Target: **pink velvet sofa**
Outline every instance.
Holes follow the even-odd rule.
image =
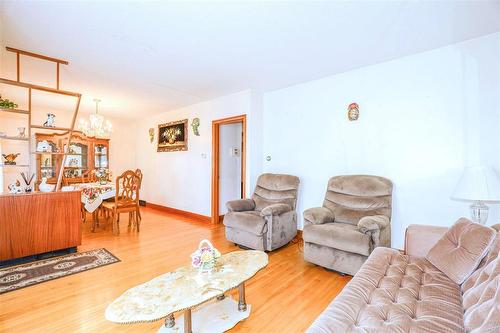
[[[443,227],[416,225],[410,225],[406,232],[404,253],[394,249],[381,247],[375,249],[355,276],[327,308],[315,321],[309,329],[309,333],[344,332],[383,333],[402,332],[421,333],[458,332],[491,333],[500,332],[500,259],[499,255],[500,243],[500,223],[492,227],[497,231],[492,231],[494,241],[490,242],[486,249],[485,255],[473,273],[461,285],[455,282],[426,259],[426,255],[449,228]]]

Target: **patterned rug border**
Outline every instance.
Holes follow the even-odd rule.
[[[0,295],[10,292],[22,289],[39,284],[50,281],[81,273],[102,267],[121,262],[121,260],[112,253],[105,248],[97,248],[99,249],[88,250],[88,251],[72,253],[53,257],[36,261],[12,266],[4,268],[0,268],[0,273],[11,271],[14,271],[19,268],[24,267],[27,269],[33,268],[38,266],[42,266],[46,263],[55,260],[63,260],[64,257],[78,256],[82,256],[87,253],[92,252],[104,251],[111,257],[116,261],[107,263],[79,271],[69,273],[41,281],[32,283],[12,289],[2,291],[0,287]]]

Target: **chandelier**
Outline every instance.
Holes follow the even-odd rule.
[[[98,114],[98,108],[101,101],[100,99],[93,99],[96,104],[96,109],[95,114],[91,114],[89,117],[89,120],[81,119],[79,122],[79,128],[86,136],[100,138],[109,138],[112,131],[112,127],[111,123],[107,120],[102,115]]]

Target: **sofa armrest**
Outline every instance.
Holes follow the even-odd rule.
[[[237,200],[227,201],[226,206],[229,212],[234,212],[251,211],[255,209],[255,203],[253,199],[241,199]]]
[[[291,211],[292,209],[289,204],[280,203],[278,204],[273,204],[266,207],[261,211],[261,216],[278,215]]]
[[[444,234],[449,228],[440,226],[420,225],[409,225],[406,230],[405,237],[405,254],[415,256],[421,257],[425,257],[429,251],[437,242]]]
[[[334,222],[335,217],[333,212],[327,208],[323,207],[315,207],[317,208],[312,208],[308,209],[303,212],[304,221],[304,225],[313,224],[321,224]]]

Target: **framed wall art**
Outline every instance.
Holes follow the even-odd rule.
[[[185,120],[176,121],[158,125],[158,142],[157,151],[160,152],[183,151],[188,151],[188,119],[183,119]]]

